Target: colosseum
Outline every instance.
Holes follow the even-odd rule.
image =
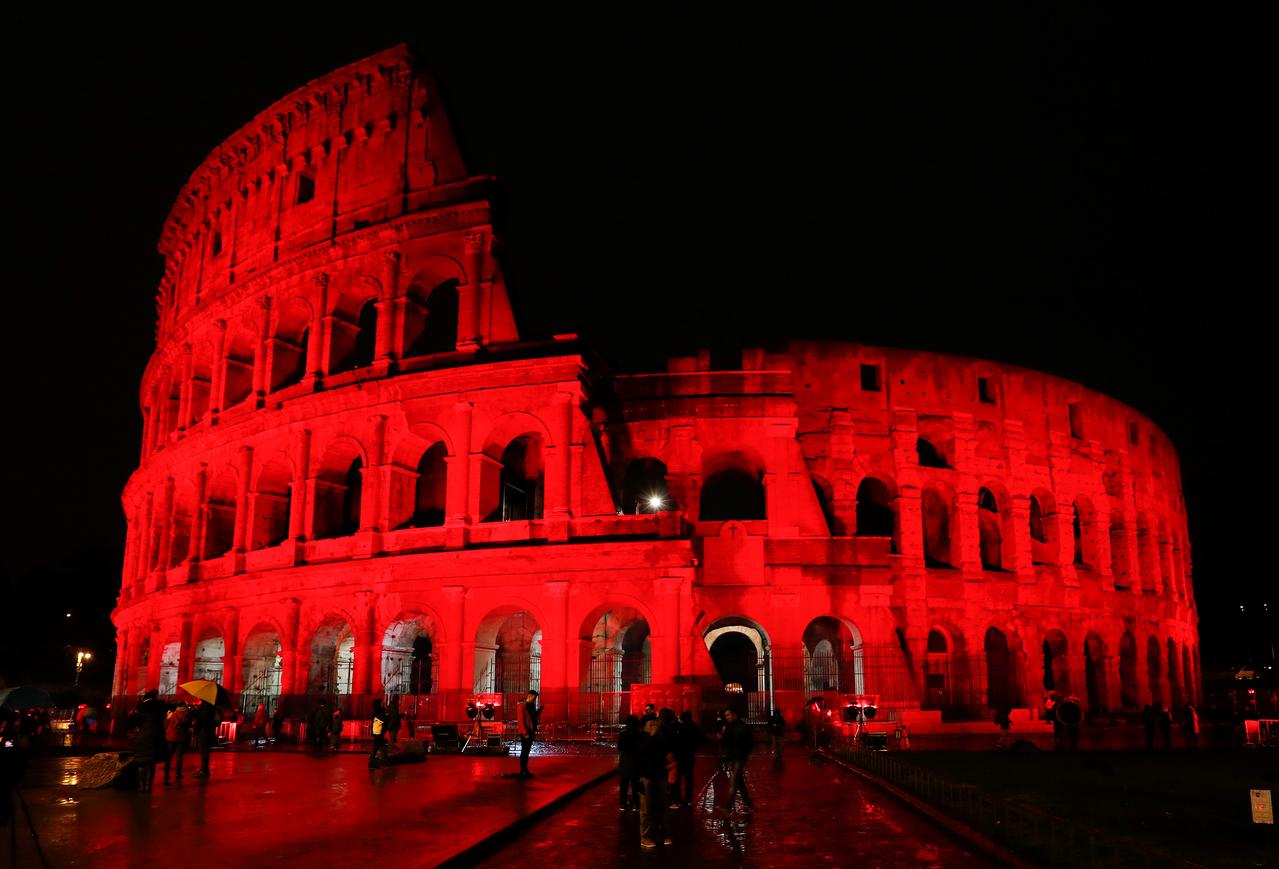
[[[916,729],[961,727],[1007,705],[1030,728],[1048,683],[1100,716],[1199,697],[1199,654],[1186,521],[1176,452],[1161,430],[1129,407],[1068,380],[991,361],[844,343],[802,341],[669,358],[664,371],[616,373],[578,336],[521,337],[494,247],[489,177],[468,174],[432,79],[402,46],[339,69],[280,99],[213,151],[187,182],[162,229],[157,341],[139,389],[143,432],[140,461],[121,497],[129,528],[116,623],[116,708],[151,686],[171,695],[188,678],[217,678],[249,709],[262,702],[300,718],[322,698],[361,716],[376,698],[394,695],[420,721],[460,721],[477,695],[509,710],[511,694],[540,689],[548,722],[570,726],[612,723],[644,699],[710,708],[739,690],[754,719],[776,705],[792,720],[814,693],[860,694]]]

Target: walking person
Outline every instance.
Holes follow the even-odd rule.
[[[216,723],[216,710],[213,704],[202,699],[194,714],[194,726],[196,737],[196,745],[200,757],[201,767],[193,776],[206,779],[209,775],[210,751],[215,737]]]
[[[308,737],[317,752],[322,753],[327,749],[329,742],[329,729],[331,722],[331,715],[327,702],[321,702],[312,713],[308,731]]]
[[[260,702],[255,712],[252,724],[253,732],[253,744],[256,749],[260,744],[266,744],[267,740],[267,724],[269,719],[265,704]]]
[[[768,722],[768,731],[770,735],[772,757],[779,760],[782,756],[784,745],[784,734],[786,725],[780,709],[774,707],[770,714]]]
[[[330,720],[329,733],[329,741],[330,747],[335,753],[339,751],[343,724],[343,715],[340,708],[335,708]]]
[[[644,736],[638,717],[633,714],[627,716],[626,722],[617,739],[619,783],[619,810],[624,812],[628,810],[635,811],[639,808],[641,795],[640,791],[641,751]]]
[[[138,785],[141,792],[150,792],[155,778],[157,763],[163,759],[163,727],[157,723],[154,715],[140,712],[135,714],[135,729],[130,740],[130,746],[132,753],[132,760],[138,771]]]
[[[658,718],[649,718],[644,723],[644,738],[641,749],[641,782],[640,823],[641,847],[646,850],[656,849],[659,836],[664,844],[673,844],[668,791],[668,777],[677,765],[668,739],[663,735]]]
[[[1172,718],[1170,710],[1164,709],[1161,704],[1156,704],[1158,715],[1158,725],[1163,745],[1163,749],[1167,751],[1171,750],[1172,744]]]
[[[691,711],[685,710],[680,715],[676,746],[677,782],[672,794],[673,800],[680,803],[685,807],[691,807],[693,803],[695,759],[697,751],[704,741],[704,734],[694,720]]]
[[[527,692],[526,698],[518,703],[517,718],[521,748],[519,778],[530,778],[534,775],[528,770],[528,761],[534,739],[537,731],[539,719],[542,709],[536,705],[539,692],[531,689]]]
[[[753,744],[753,738],[748,724],[742,719],[736,710],[730,707],[724,713],[726,725],[722,741],[721,750],[728,765],[729,779],[729,786],[724,799],[717,810],[723,817],[731,814],[736,796],[740,793],[744,804],[744,811],[749,812],[753,811],[753,801],[746,786],[745,775],[746,767]]]
[[[381,699],[376,699],[373,703],[371,726],[373,741],[373,746],[368,763],[369,769],[376,768],[379,764],[386,745],[386,733],[387,715]]]
[[[167,749],[164,759],[164,781],[167,785],[170,779],[171,764],[176,766],[176,779],[180,781],[183,777],[182,771],[184,755],[190,739],[191,728],[190,709],[186,704],[179,704],[169,715],[165,721],[164,730]],[[171,763],[176,759],[176,764]]]
[[[278,703],[271,720],[271,738],[274,743],[278,745],[280,743],[284,728],[285,717],[282,703]]]

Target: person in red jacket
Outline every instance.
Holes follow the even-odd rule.
[[[525,699],[518,703],[517,718],[521,748],[519,778],[530,778],[534,775],[528,770],[528,761],[531,748],[538,726],[538,720],[542,710],[537,705],[538,692],[530,688]]]

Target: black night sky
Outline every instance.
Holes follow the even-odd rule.
[[[739,6],[692,14],[673,6],[644,6],[627,19],[471,4],[477,13],[388,14],[354,25],[355,6],[338,15],[296,7],[288,17],[218,6],[189,21],[100,11],[28,13],[7,25],[4,208],[7,213],[5,443],[8,458],[0,678],[62,679],[64,646],[82,643],[109,653],[125,530],[118,496],[139,455],[138,382],[153,346],[154,294],[162,269],[155,243],[173,198],[207,152],[277,98],[336,67],[407,40],[434,71],[473,172],[497,175],[503,192],[500,254],[525,335],[582,331],[621,369],[649,367],[674,350],[782,336],[825,337],[970,354],[1047,370],[1111,394],[1152,417],[1171,436],[1181,455],[1205,665],[1261,656],[1276,623],[1255,614],[1279,607],[1267,545],[1273,540],[1275,473],[1270,451],[1274,358],[1276,122],[1275,21],[1205,6],[1198,17],[1080,17],[1041,11],[1010,19],[944,9],[873,19],[778,5],[767,18]]]

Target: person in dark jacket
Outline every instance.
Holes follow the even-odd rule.
[[[517,722],[521,747],[520,758],[520,771],[517,777],[524,778],[530,778],[534,776],[528,769],[528,761],[532,745],[536,735],[539,719],[542,709],[537,706],[538,691],[530,689],[527,693],[526,698],[518,703],[517,714]]]
[[[737,711],[730,707],[723,712],[726,724],[722,739],[721,752],[728,765],[729,785],[724,799],[716,810],[722,815],[730,814],[734,805],[735,797],[740,793],[747,812],[753,811],[753,801],[749,794],[745,779],[745,770],[753,744],[753,738],[748,724],[742,720]]]
[[[138,712],[135,719],[136,728],[131,736],[130,743],[133,763],[137,766],[139,789],[144,792],[151,792],[156,772],[157,763],[163,759],[163,725],[153,714]]]
[[[1161,704],[1157,704],[1158,718],[1158,725],[1164,750],[1171,750],[1172,746],[1172,720],[1171,711],[1163,708]]]
[[[633,714],[627,716],[626,723],[617,738],[619,782],[619,811],[638,810],[640,802],[640,751],[644,737],[639,718]]]
[[[194,715],[194,726],[197,748],[202,766],[193,776],[200,778],[204,778],[209,776],[210,751],[214,740],[216,728],[216,710],[213,704],[201,699]]]
[[[176,758],[176,778],[180,781],[183,777],[182,767],[185,751],[190,740],[191,724],[189,706],[180,703],[164,722],[164,730],[167,749],[164,759],[164,779],[166,783],[170,780],[171,762]]]
[[[681,803],[686,807],[691,807],[693,800],[695,759],[697,751],[704,741],[704,735],[694,720],[691,711],[686,710],[681,713],[677,730],[675,751],[677,768],[677,780],[672,792],[673,801]]]
[[[640,823],[641,847],[647,850],[656,848],[659,835],[665,845],[672,845],[668,787],[668,778],[677,766],[668,735],[662,733],[658,718],[652,718],[644,722],[644,739],[641,746],[641,782]]]
[[[388,714],[383,707],[382,699],[378,699],[373,702],[371,725],[373,741],[373,746],[368,763],[370,769],[375,768],[379,763],[386,746],[386,730]]]
[[[388,741],[392,744],[398,744],[398,734],[402,725],[402,717],[399,704],[399,695],[393,695],[390,700],[387,709],[388,718],[387,721],[387,735]]]
[[[785,721],[779,708],[772,708],[768,722],[768,730],[770,737],[773,758],[778,758],[782,756],[784,744]]]
[[[329,742],[329,730],[332,720],[327,702],[321,702],[312,713],[308,731],[308,737],[316,751],[322,753],[327,749]]]

